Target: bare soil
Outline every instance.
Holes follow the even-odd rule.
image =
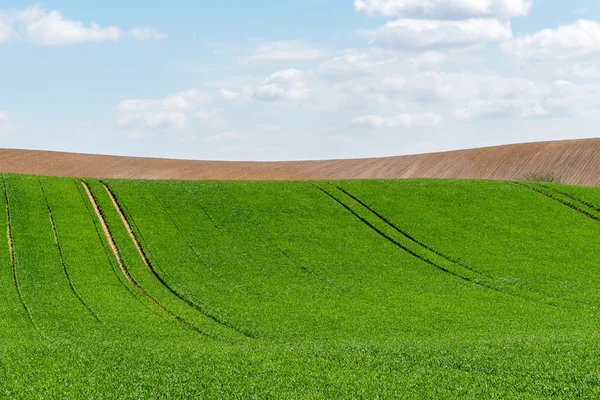
[[[553,173],[565,183],[600,186],[600,139],[587,139],[541,142],[488,147],[474,149],[416,155],[375,158],[313,161],[259,162],[206,161],[113,156],[30,150],[0,149],[0,171],[42,175],[105,178],[168,179],[263,180],[386,178],[423,178],[427,177],[516,180],[528,173]]]

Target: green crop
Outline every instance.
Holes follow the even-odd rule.
[[[398,398],[409,399],[432,398],[598,398],[600,394],[600,279],[600,190],[552,183],[442,180],[391,180],[296,182],[155,181],[74,179],[5,174],[0,199],[0,226],[6,230],[0,244],[0,398]]]

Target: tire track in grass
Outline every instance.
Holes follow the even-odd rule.
[[[407,232],[401,229],[395,224],[354,195],[342,187],[335,185],[336,188],[357,202],[363,207],[372,213],[396,231],[407,239],[424,248],[451,262],[459,265],[465,268],[490,279],[494,278],[477,270],[461,262],[422,242]]]
[[[555,192],[572,200],[582,205],[583,205],[596,212],[600,212],[600,208],[599,208],[588,202],[578,198],[572,195],[554,188],[551,188],[545,185],[540,185],[543,187],[551,191]]]
[[[268,246],[275,249],[285,257],[300,270],[308,274],[314,274],[314,271],[306,266],[302,263],[293,257],[273,240],[271,237],[264,233],[267,230],[263,229],[257,230],[264,239],[262,241],[256,232],[252,231],[252,235],[257,239],[262,242],[266,242]],[[240,202],[239,198],[234,194],[227,194],[219,184],[219,190],[224,196],[228,196],[234,200],[238,205]],[[246,213],[244,213],[247,220],[253,219]],[[261,225],[261,223],[253,220],[254,224]]]
[[[100,318],[96,314],[86,303],[77,291],[74,286],[65,263],[61,245],[58,238],[58,235],[54,218],[50,204],[48,200],[46,192],[40,179],[38,177],[38,182],[40,186],[48,211],[50,220],[52,227],[54,239],[58,250],[59,256],[61,263],[63,273],[73,294],[76,296],[79,301],[87,310],[94,318],[97,322],[101,322]]]
[[[214,337],[201,330],[165,307],[152,296],[131,276],[122,259],[112,235],[104,217],[101,212],[95,199],[86,182],[81,181],[89,200],[100,223],[103,231],[111,249],[123,274],[129,283],[137,289],[140,294],[146,298],[157,308],[161,311],[167,314],[184,325],[188,328],[193,330],[203,336],[209,337],[214,339]]]
[[[213,275],[223,283],[227,284],[227,280],[220,275],[209,265],[204,261],[203,261],[201,256],[189,240],[187,235],[185,235],[168,208],[159,197],[153,189],[151,192],[154,197],[160,205],[177,231],[180,237],[183,239],[198,261],[202,263]],[[248,293],[244,290],[241,290],[245,293]],[[139,233],[139,226],[137,229]],[[214,224],[214,221],[210,221]],[[221,231],[218,232],[222,233]]]
[[[497,278],[479,271],[476,269],[424,243],[400,228],[395,224],[370,206],[347,190],[335,184],[336,188],[357,202],[369,211],[374,214],[397,232],[416,244],[428,250],[452,263],[456,264],[479,275],[491,281],[495,281]],[[531,293],[537,296],[548,297],[549,299],[554,297],[546,295],[538,291],[516,285],[506,285],[508,286],[512,286],[517,290],[527,293]]]
[[[405,234],[398,228],[390,224],[377,213],[372,210],[361,201],[348,194],[342,189],[328,182],[326,183],[332,188],[328,190],[323,187],[313,183],[314,186],[348,211],[370,228],[393,244],[409,254],[434,267],[448,274],[465,281],[503,294],[555,307],[559,307],[570,303],[561,299],[557,299],[538,292],[527,290],[520,287],[495,281],[491,278],[459,264],[443,256],[441,252],[434,251]],[[366,213],[370,214],[370,218],[379,221],[390,229],[404,237],[404,243],[378,227],[365,216],[360,215],[355,209],[334,195],[329,190],[337,192],[354,202]],[[435,257],[439,259],[434,261]]]
[[[188,299],[170,286],[156,271],[139,242],[126,216],[122,207],[108,186],[104,182],[100,181],[111,200],[120,218],[146,267],[155,278],[171,293],[190,307],[194,309],[204,316],[210,319],[216,323],[222,326],[232,330],[248,338],[255,339],[255,337],[252,333],[220,319],[220,318],[205,310],[204,308]],[[136,230],[140,236],[142,234],[136,225]]]
[[[259,229],[259,235],[252,230],[252,235],[259,241],[274,249],[283,255],[287,260],[304,273],[316,280],[317,280],[329,286],[337,288],[341,290],[346,290],[346,287],[336,282],[331,278],[326,278],[319,275],[314,270],[310,268],[290,254],[268,235],[264,233],[265,229]],[[211,221],[221,234],[225,236],[224,232],[212,218],[193,192],[186,186],[186,190],[200,207],[204,213]],[[235,202],[240,203],[239,198],[235,195],[225,192],[219,184],[218,189],[223,195],[233,199]],[[244,216],[249,222],[252,218],[245,213]],[[257,225],[261,225],[261,223],[254,220],[252,221]]]
[[[5,196],[7,220],[7,236],[12,272],[13,282],[21,304],[23,307],[27,315],[30,322],[39,335],[48,341],[50,339],[44,334],[42,332],[34,321],[33,317],[29,308],[24,300],[19,283],[15,259],[15,254],[14,250],[11,220],[10,204],[9,199],[5,176],[6,175],[2,174],[3,187]]]
[[[577,202],[596,211],[600,211],[582,201],[560,192],[544,186],[541,186],[545,189],[550,191],[550,193],[536,186],[519,183],[518,184],[535,192],[546,197],[567,207],[589,218],[600,222],[600,217],[597,216],[579,207],[560,197],[561,196],[567,197],[567,198]]]
[[[95,213],[91,204],[90,200],[84,192],[84,186],[79,184],[77,179],[73,177],[73,183],[77,188],[88,212],[89,217],[92,219],[96,232],[105,252],[107,259],[111,265],[113,272],[122,286],[138,301],[142,301],[141,300],[134,290],[131,285],[128,285],[123,281],[124,275],[116,270],[120,269],[113,252],[113,257],[111,257],[111,249],[109,249],[109,245],[106,238],[101,232],[102,226],[98,226],[101,222]]]
[[[222,234],[223,234],[223,232],[220,226],[216,223],[200,201],[196,198],[195,194],[191,191],[187,184],[182,185],[188,193],[194,200],[194,201],[202,211],[205,215],[211,222],[214,227]]]

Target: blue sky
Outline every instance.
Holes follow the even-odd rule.
[[[292,0],[270,1],[105,0],[28,2],[5,0],[0,4],[0,147],[56,150],[111,154],[202,159],[249,160],[281,160],[386,156],[528,141],[594,137],[600,118],[600,2],[589,0]]]

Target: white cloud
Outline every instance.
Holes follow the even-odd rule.
[[[368,52],[362,52],[355,49],[347,49],[332,58],[321,63],[318,69],[318,75],[336,80],[343,80],[373,74],[395,61],[398,57],[387,57],[372,50]]]
[[[247,57],[244,61],[252,63],[270,61],[288,61],[311,60],[319,58],[325,54],[321,51],[311,47],[302,41],[276,41],[276,42],[265,44],[256,48],[251,56]]]
[[[12,38],[13,34],[12,27],[8,24],[4,22],[0,19],[0,42],[4,42],[8,41]]]
[[[295,69],[287,69],[275,73],[263,81],[258,87],[253,90],[253,97],[265,101],[288,100],[300,100],[308,98],[311,94],[311,90],[309,89],[303,72]]]
[[[588,79],[600,79],[600,66],[596,63],[573,63],[575,64],[568,63],[567,65],[559,68],[558,72],[562,74],[571,75],[581,78]]]
[[[369,14],[380,13],[386,16],[393,17],[427,18],[442,19],[455,19],[479,17],[486,17],[507,18],[526,15],[532,7],[532,0],[355,0],[354,4],[357,11],[363,12]]]
[[[45,9],[39,5],[34,5],[21,10],[0,10],[0,41],[19,40],[39,45],[64,45],[88,42],[117,41],[121,39],[126,35],[121,28],[114,26],[102,27],[94,23],[86,25],[82,22],[67,19],[58,11]],[[154,39],[165,36],[150,28],[136,28],[126,33],[135,39],[142,40]]]
[[[361,116],[357,117],[352,120],[352,125],[362,127],[378,129],[405,127],[432,125],[438,124],[442,119],[440,115],[433,113],[415,114],[404,113],[394,116],[383,116],[374,114]]]
[[[16,124],[15,124],[11,121],[7,112],[0,112],[0,132],[8,132],[16,130],[17,128]]]
[[[532,60],[557,59],[565,59],[593,55],[600,55],[600,23],[596,21],[584,20],[579,20],[576,24],[564,25],[554,29],[546,29],[531,35],[515,38],[502,44],[502,48],[520,58]]]
[[[409,63],[417,70],[438,70],[443,64],[447,57],[444,53],[429,51],[424,53],[418,54],[414,56],[409,59]]]
[[[168,96],[161,99],[125,100],[119,103],[118,108],[120,115],[117,123],[122,126],[129,125],[139,125],[151,128],[185,128],[189,126],[189,117],[196,109],[198,105],[210,102],[212,97],[193,89]]]
[[[237,141],[245,138],[245,135],[243,133],[235,131],[225,131],[210,136],[203,139],[203,141],[207,142],[224,141]]]
[[[273,132],[280,131],[281,129],[282,128],[278,125],[270,124],[259,124],[258,127],[258,129],[262,131]]]
[[[427,103],[445,101],[470,101],[480,99],[486,100],[495,99],[539,98],[544,93],[544,88],[530,80],[515,78],[505,78],[499,75],[490,73],[486,74],[481,74],[470,72],[447,72],[425,71],[402,75],[391,75],[383,78],[383,86],[385,90],[398,93],[420,103]]]
[[[549,113],[538,100],[524,98],[526,99],[504,99],[482,100],[477,100],[470,102],[466,108],[458,109],[454,110],[454,115],[458,118],[468,120],[485,117],[508,118],[528,118],[545,116]]]
[[[230,100],[234,100],[240,97],[239,93],[225,89],[221,88],[220,91],[220,96],[225,99]]]
[[[148,41],[159,40],[166,39],[167,35],[158,31],[154,28],[150,27],[143,27],[131,29],[128,33],[133,39],[137,40]]]
[[[581,84],[563,80],[559,80],[554,82],[552,86],[553,89],[547,100],[547,104],[551,107],[556,107],[560,112],[573,114],[581,116],[597,118],[600,113],[600,98],[597,93],[600,93],[600,84],[596,83],[587,83]]]
[[[218,114],[221,114],[223,110],[221,109],[215,109],[209,110],[203,109],[199,109],[192,115],[197,119],[205,124],[209,125],[213,128],[217,128],[221,127],[225,124],[225,120]]]
[[[372,30],[365,30],[358,32],[369,38],[371,44],[384,48],[403,49],[446,47],[460,47],[469,46],[488,41],[502,41],[512,38],[510,23],[492,19],[472,19],[452,21],[413,19],[400,19],[386,23],[383,27]]]

